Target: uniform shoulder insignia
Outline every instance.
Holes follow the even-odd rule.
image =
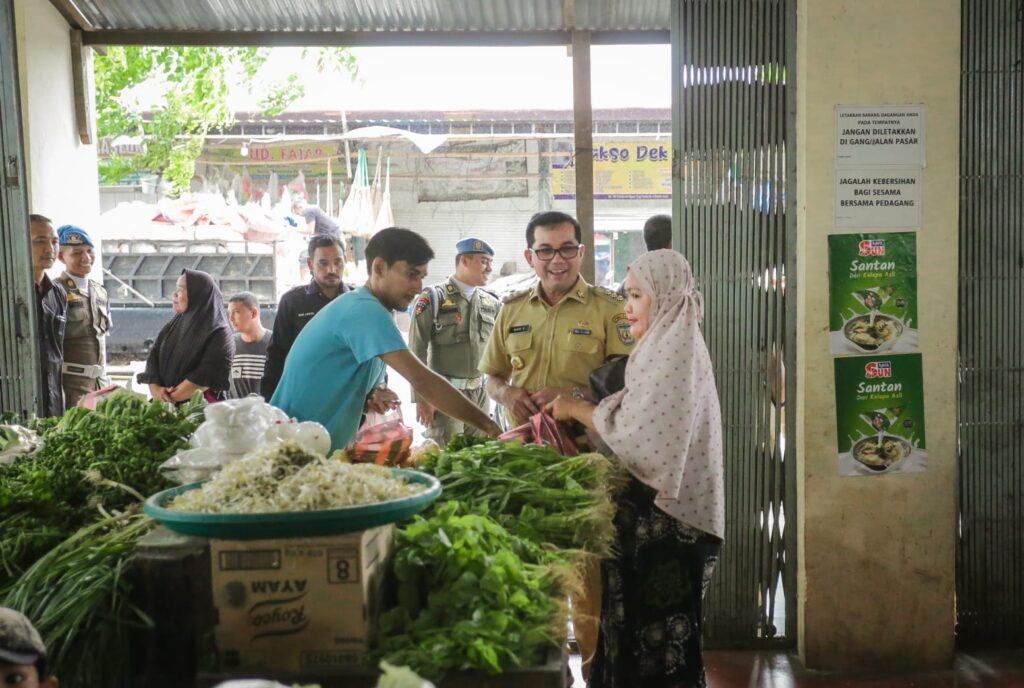
[[[626,300],[616,292],[603,286],[596,286],[592,288],[593,293],[612,303],[620,303]]]
[[[414,316],[418,316],[429,308],[430,304],[430,300],[428,291],[423,291],[417,301],[414,310]]]

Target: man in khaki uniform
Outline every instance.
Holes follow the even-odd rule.
[[[424,290],[414,308],[408,343],[410,350],[433,370],[443,376],[486,413],[489,409],[489,401],[477,365],[492,331],[500,306],[497,296],[483,288],[491,272],[494,251],[487,243],[475,238],[466,238],[457,243],[456,272],[441,284]],[[419,395],[414,395],[417,406],[417,416],[420,423],[428,428],[426,436],[445,446],[456,433],[479,434],[476,429],[446,415],[439,413]]]
[[[95,257],[93,242],[84,229],[71,225],[59,227],[59,259],[67,266],[57,282],[67,291],[67,319],[64,340],[63,386],[66,407],[71,408],[87,393],[100,389],[107,384],[105,343],[111,320],[107,291],[99,282],[89,279]]]
[[[581,258],[585,249],[581,242],[581,229],[574,217],[557,211],[536,214],[528,224],[526,258],[540,280],[536,285],[507,296],[478,370],[487,375],[486,388],[490,397],[503,406],[512,425],[522,424],[560,394],[594,401],[589,386],[589,373],[612,358],[630,353],[634,342],[624,310],[624,299],[611,290],[588,284],[580,275]],[[587,567],[584,577],[584,593],[573,600],[575,634],[583,661],[584,677],[588,676],[590,663],[596,651],[601,607],[601,580],[598,562],[594,559]]]
[[[503,406],[512,425],[521,424],[560,394],[593,400],[589,388],[589,373],[612,358],[629,354],[634,343],[624,311],[624,299],[609,289],[588,284],[579,274],[584,247],[580,242],[580,228],[575,219],[564,213],[553,211],[535,215],[528,225],[526,258],[540,279],[537,284],[506,296],[492,336],[478,369],[487,375],[487,390],[491,398]]]

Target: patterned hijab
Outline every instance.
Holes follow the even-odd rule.
[[[720,537],[724,536],[723,459],[720,409],[710,357],[698,325],[703,317],[703,299],[695,287],[690,265],[680,253],[666,249],[646,253],[633,262],[629,269],[652,300],[649,327],[630,355],[626,368],[624,389],[602,400],[594,412],[596,431],[637,479],[657,491],[655,505],[685,524]]]

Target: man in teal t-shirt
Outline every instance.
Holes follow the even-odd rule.
[[[370,275],[365,287],[338,297],[313,317],[296,339],[287,357],[282,377],[270,403],[301,421],[312,420],[323,424],[331,434],[333,450],[343,448],[354,438],[363,412],[367,409],[382,412],[399,405],[398,395],[381,385],[387,365],[408,380],[413,389],[439,410],[481,430],[492,437],[501,431],[489,417],[444,379],[429,369],[409,351],[392,317],[392,310],[403,310],[419,295],[433,252],[422,237],[407,229],[389,228],[380,231],[368,242],[365,251]]]

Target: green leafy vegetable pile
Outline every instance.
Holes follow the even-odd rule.
[[[600,556],[609,556],[614,538],[614,496],[625,483],[626,473],[620,464],[596,453],[566,457],[545,446],[507,442],[490,441],[454,451],[449,449],[424,460],[416,468],[434,474],[441,482],[444,490],[442,500],[462,502],[489,515],[515,534],[538,543],[547,543],[563,549],[579,549]]]
[[[598,453],[564,457],[548,447],[491,441],[469,442],[456,439],[446,450],[423,460],[415,467],[436,475],[445,490],[428,518],[420,517],[397,532],[395,574],[399,582],[397,607],[383,614],[377,652],[390,664],[408,666],[429,679],[440,679],[446,672],[473,669],[494,673],[542,663],[546,653],[564,639],[567,614],[565,598],[581,588],[580,568],[586,557],[610,555],[614,538],[614,497],[627,478],[622,466]]]
[[[125,648],[131,629],[150,624],[150,620],[129,602],[129,584],[125,577],[139,540],[153,525],[141,512],[142,497],[170,486],[158,467],[179,449],[188,446],[188,438],[198,426],[205,404],[200,393],[178,408],[128,392],[117,392],[100,402],[95,412],[75,407],[57,421],[48,419],[28,424],[42,433],[43,445],[33,453],[0,467],[0,600],[31,618],[46,642],[54,671],[69,688],[127,685],[129,671]]]
[[[448,502],[427,519],[420,517],[397,533],[395,573],[399,583],[399,605],[382,615],[378,637],[379,650],[389,664],[408,666],[428,679],[437,680],[450,670],[480,669],[496,673],[512,667],[542,664],[546,651],[564,638],[565,623],[564,596],[575,578],[571,567],[556,552],[547,552],[537,545],[514,535],[486,515],[464,512],[456,502]]]
[[[178,408],[125,391],[115,393],[100,402],[95,412],[81,407],[72,408],[43,434],[43,446],[30,455],[0,467],[0,594],[40,556],[81,527],[103,516],[141,501],[141,497],[169,487],[170,483],[160,474],[159,466],[179,449],[188,446],[187,439],[199,424],[204,403],[200,395]]]

